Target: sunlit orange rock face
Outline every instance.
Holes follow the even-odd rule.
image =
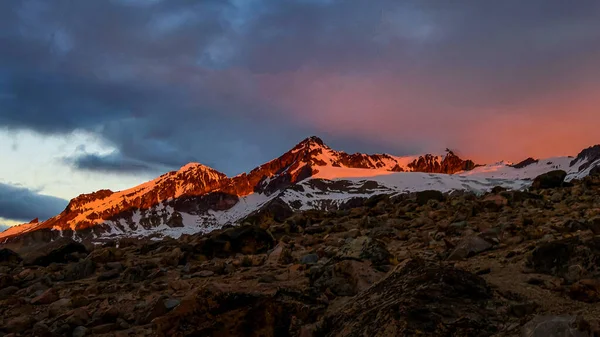
[[[189,164],[176,171],[167,173],[152,181],[126,191],[116,192],[101,190],[93,193],[81,195],[71,201],[65,210],[59,215],[44,222],[39,228],[70,229],[82,230],[93,226],[104,221],[130,216],[134,210],[145,210],[161,203],[167,203],[182,211],[226,210],[234,206],[240,197],[255,193],[271,194],[295,183],[312,176],[325,166],[368,169],[377,169],[391,171],[411,171],[449,174],[471,169],[476,165],[470,160],[463,160],[450,151],[443,157],[428,155],[418,157],[406,165],[399,162],[392,156],[384,154],[369,155],[363,154],[349,154],[332,150],[317,137],[309,137],[278,158],[264,164],[249,172],[231,178],[211,168],[198,164]],[[89,213],[82,218],[84,212]]]

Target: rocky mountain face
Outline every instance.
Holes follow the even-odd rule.
[[[600,333],[600,174],[597,170],[582,178],[565,182],[566,171],[556,171],[537,176],[528,192],[498,188],[486,193],[424,191],[408,194],[382,194],[357,200],[333,211],[315,210],[284,212],[274,205],[255,222],[218,229],[206,234],[183,235],[178,239],[119,238],[97,245],[72,241],[66,232],[39,230],[27,235],[57,235],[53,241],[30,245],[10,241],[0,247],[0,336],[221,336],[452,336],[593,337]]]
[[[115,221],[116,230],[124,231],[150,228],[165,224],[170,227],[180,227],[182,222],[177,212],[197,214],[230,209],[236,205],[241,197],[255,193],[269,196],[329,168],[340,168],[363,169],[400,172],[408,171],[438,173],[452,173],[471,169],[475,166],[472,161],[459,159],[451,150],[444,157],[429,155],[414,157],[395,157],[384,154],[379,155],[351,154],[333,150],[316,137],[309,137],[281,156],[248,172],[231,178],[209,167],[195,163],[190,163],[179,170],[167,173],[154,180],[128,190],[117,192],[102,190],[93,193],[81,195],[72,200],[62,213],[36,226],[28,226],[26,230],[20,232],[14,229],[16,234],[40,229],[73,230],[83,233],[103,233],[111,229],[104,224],[108,221]],[[147,221],[142,223],[140,217]],[[14,235],[3,235],[6,238]]]
[[[600,145],[596,145],[583,150],[579,153],[576,158],[571,161],[570,165],[573,166],[579,164],[577,170],[581,171],[586,169],[599,160],[600,160]]]

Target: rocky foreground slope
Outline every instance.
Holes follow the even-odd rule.
[[[243,226],[224,228],[208,234],[183,235],[178,239],[151,240],[120,238],[100,246],[86,245],[64,238],[39,245],[5,244],[0,252],[0,336],[413,336],[592,336],[600,334],[600,169],[594,167],[585,178],[563,183],[567,172],[555,171],[537,178],[529,191],[509,191],[499,188],[480,196],[467,192],[443,194],[437,190],[390,196],[378,195],[334,211],[311,210],[287,214],[275,206],[249,217]]]

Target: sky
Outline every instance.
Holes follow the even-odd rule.
[[[556,0],[505,1],[285,0],[123,0],[87,1],[65,0],[0,1],[0,224],[9,225],[58,214],[74,196],[103,188],[125,189],[195,160],[230,175],[241,174],[281,154],[309,135],[319,135],[331,147],[349,152],[389,153],[402,155],[436,152],[449,148],[479,163],[577,154],[581,149],[599,143],[600,105],[600,2],[593,0],[568,1]]]

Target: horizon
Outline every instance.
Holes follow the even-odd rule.
[[[231,176],[246,172],[281,155],[310,134],[320,136],[332,149],[349,153],[384,153],[396,156],[439,154],[448,148],[477,163],[518,162],[529,157],[538,159],[561,156],[576,156],[581,150],[599,143],[596,127],[600,124],[600,2],[580,1],[576,7],[559,0],[510,1],[495,3],[462,0],[451,5],[434,1],[419,2],[307,0],[213,1],[117,0],[109,2],[84,2],[31,0],[20,2],[7,1],[0,4],[0,88],[0,226],[26,223],[36,217],[43,219],[60,213],[72,197],[101,189],[124,190],[196,161]]]

